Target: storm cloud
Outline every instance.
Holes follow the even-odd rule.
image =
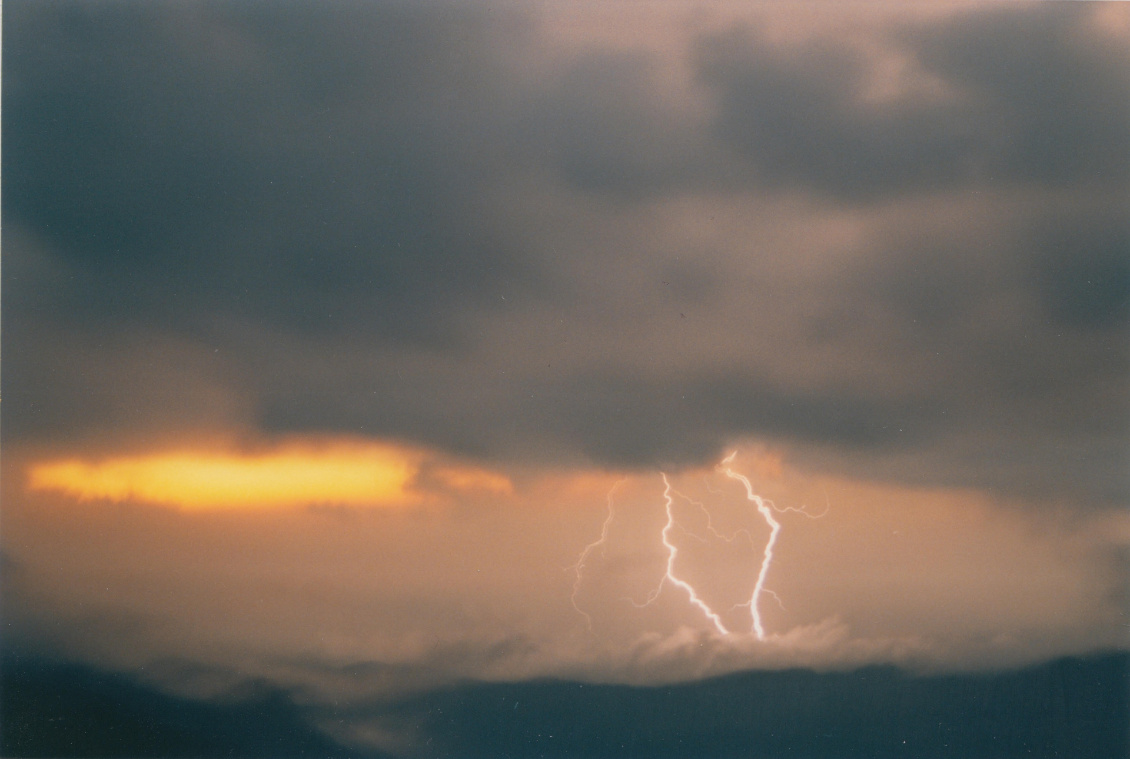
[[[5,437],[10,440],[112,435],[148,425],[241,424],[271,432],[340,430],[394,436],[495,458],[561,455],[618,466],[704,462],[734,437],[778,440],[840,461],[910,450],[932,462],[913,475],[929,482],[974,482],[1012,491],[1053,488],[1104,501],[1124,496],[1130,256],[1126,206],[1130,71],[1111,7],[1024,4],[958,12],[927,22],[903,15],[839,36],[818,29],[782,43],[764,15],[687,26],[677,39],[630,47],[564,44],[544,15],[510,6],[336,4],[332,9],[309,6],[17,3],[7,13],[5,56]],[[1008,469],[955,463],[970,444],[1016,463]],[[137,393],[155,383],[185,391]]]

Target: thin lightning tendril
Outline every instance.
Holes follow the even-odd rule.
[[[608,511],[602,526],[600,537],[585,547],[575,564],[567,568],[575,571],[575,577],[572,589],[571,600],[574,609],[584,616],[589,630],[593,629],[591,616],[577,605],[577,597],[582,582],[585,563],[592,551],[600,546],[603,556],[603,547],[607,540],[610,527],[614,517],[614,504],[613,497],[617,489],[628,480],[624,479],[614,484],[608,493],[607,498]]]
[[[804,507],[785,507],[783,508],[776,506],[771,500],[763,499],[765,504],[774,511],[781,514],[788,513],[798,513],[810,519],[819,519],[826,515],[831,507],[826,505],[825,510],[818,514],[812,514]]]
[[[737,537],[744,534],[751,546],[754,546],[754,541],[750,531],[742,527],[730,535],[726,535],[714,527],[711,513],[702,502],[690,498],[682,493],[676,491],[672,491],[690,503],[699,508],[706,517],[706,525],[708,532],[716,538],[731,544],[737,539]],[[706,539],[684,528],[684,531],[701,542],[707,542]]]
[[[767,587],[762,589],[764,593],[767,593],[774,598],[779,606],[783,611],[786,610],[783,602],[778,594],[774,591]]]

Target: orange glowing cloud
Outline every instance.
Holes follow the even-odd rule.
[[[512,495],[514,489],[511,480],[504,475],[475,467],[453,465],[435,469],[431,474],[434,479],[447,489],[461,492],[472,492],[477,491],[500,495]]]
[[[420,454],[388,444],[340,443],[326,446],[290,445],[260,454],[181,451],[106,459],[95,462],[73,459],[46,461],[31,466],[28,471],[28,490],[56,491],[81,500],[136,500],[176,506],[186,509],[264,508],[319,504],[334,504],[364,506],[387,506],[413,502],[417,497],[408,489],[419,468]]]

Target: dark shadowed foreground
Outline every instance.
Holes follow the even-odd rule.
[[[751,672],[690,684],[646,688],[558,682],[465,685],[395,703],[342,710],[301,708],[286,692],[257,687],[217,702],[193,701],[157,693],[124,677],[74,665],[10,658],[3,666],[2,752],[6,756],[385,756],[360,747],[339,745],[313,728],[313,723],[368,725],[382,731],[396,726],[414,740],[408,755],[469,757],[630,756],[838,757],[961,757],[971,759],[1014,757],[1118,758],[1128,756],[1130,655],[1124,653],[1084,658],[1069,658],[1014,672],[915,677],[892,667],[871,667],[848,673],[820,674],[808,671]]]

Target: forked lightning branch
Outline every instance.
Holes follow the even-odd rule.
[[[710,513],[703,504],[687,497],[673,488],[666,473],[661,472],[666,520],[658,536],[666,551],[665,571],[657,586],[640,606],[647,606],[654,602],[668,586],[685,594],[690,604],[701,612],[721,635],[729,636],[736,633],[727,628],[720,614],[710,607],[691,583],[677,575],[675,569],[679,551],[671,536],[678,523],[674,511],[674,497],[678,496],[702,509],[707,518],[707,528],[716,537],[730,541],[737,535],[726,537],[714,529]],[[769,528],[769,536],[765,544],[757,577],[748,602],[739,605],[749,607],[751,616],[750,634],[763,641],[768,639],[760,613],[760,604],[763,594],[777,595],[766,586],[782,524],[775,518],[774,513],[796,512],[813,519],[822,517],[797,508],[780,508],[755,493],[748,477],[734,470],[731,466],[737,451],[731,453],[717,466],[717,471],[743,485],[745,496]],[[585,619],[589,629],[592,630],[592,616],[578,605],[577,599],[583,580],[585,566],[593,551],[605,546],[615,514],[614,495],[624,481],[619,481],[608,493],[608,507],[599,538],[586,545],[572,568],[575,573],[571,599],[574,607]],[[737,534],[744,534],[752,540],[748,530],[740,530]]]

